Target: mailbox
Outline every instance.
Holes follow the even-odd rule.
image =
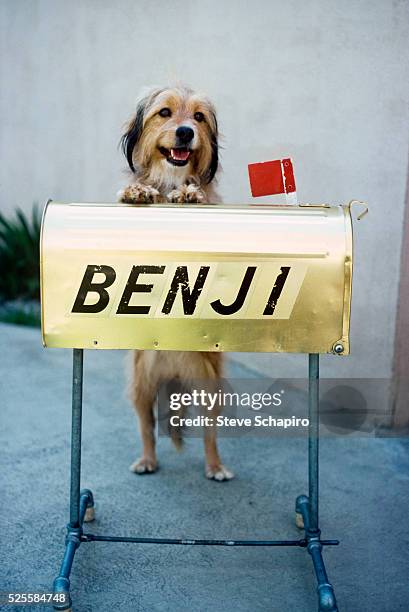
[[[238,205],[140,205],[64,203],[49,202],[44,210],[41,238],[42,335],[44,346],[70,348],[322,353],[348,354],[352,271],[352,225],[349,206],[305,205],[294,206]]]

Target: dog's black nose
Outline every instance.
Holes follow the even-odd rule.
[[[188,144],[194,137],[194,133],[193,129],[187,126],[179,126],[176,130],[176,136],[178,140],[181,144]]]

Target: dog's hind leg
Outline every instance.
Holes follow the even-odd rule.
[[[142,442],[142,456],[130,465],[130,470],[138,474],[153,473],[158,467],[156,455],[154,403],[155,401],[155,388],[147,384],[146,377],[146,373],[143,353],[139,352],[134,352],[134,373],[132,385],[132,401],[136,412],[138,416],[140,433]]]
[[[222,463],[218,452],[216,436],[217,425],[212,426],[204,426],[204,436],[205,458],[206,462],[205,471],[206,477],[218,481],[222,481],[231,480],[234,476],[233,472],[226,468]]]
[[[135,408],[139,418],[139,425],[143,448],[141,457],[130,466],[130,470],[138,474],[152,473],[155,472],[158,466],[156,455],[155,433],[154,400],[149,398],[138,398]]]
[[[231,480],[234,476],[233,472],[226,468],[222,462],[218,451],[217,440],[217,429],[216,420],[221,411],[218,401],[216,400],[210,412],[205,407],[204,414],[207,416],[211,416],[213,420],[213,425],[205,426],[204,431],[205,467],[205,474],[207,478],[219,481],[224,481]],[[207,379],[203,384],[207,394],[211,394],[213,397],[217,396],[218,391],[222,374],[222,356],[217,353],[202,353],[202,362],[204,367],[203,378]]]

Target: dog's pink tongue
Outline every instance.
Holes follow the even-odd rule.
[[[175,149],[171,149],[171,155],[173,159],[180,160],[186,160],[189,156],[190,152],[187,150]]]

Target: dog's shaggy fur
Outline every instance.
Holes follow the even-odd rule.
[[[127,159],[132,176],[130,184],[118,194],[120,202],[136,204],[141,203],[215,203],[221,201],[213,186],[218,166],[218,131],[215,109],[209,100],[188,88],[179,86],[174,88],[155,89],[141,99],[122,139],[122,149]],[[159,351],[135,351],[133,364],[132,398],[139,420],[143,449],[143,456],[130,466],[132,471],[139,474],[154,472],[158,467],[155,445],[155,423],[154,404],[157,390],[161,384],[172,379],[176,379],[189,388],[193,381],[207,379],[211,385],[222,377],[222,355],[218,353]],[[207,477],[219,481],[229,480],[234,476],[221,462],[216,443],[216,427],[209,427],[204,429],[205,473]],[[179,433],[171,429],[172,438],[176,446],[180,446]]]

